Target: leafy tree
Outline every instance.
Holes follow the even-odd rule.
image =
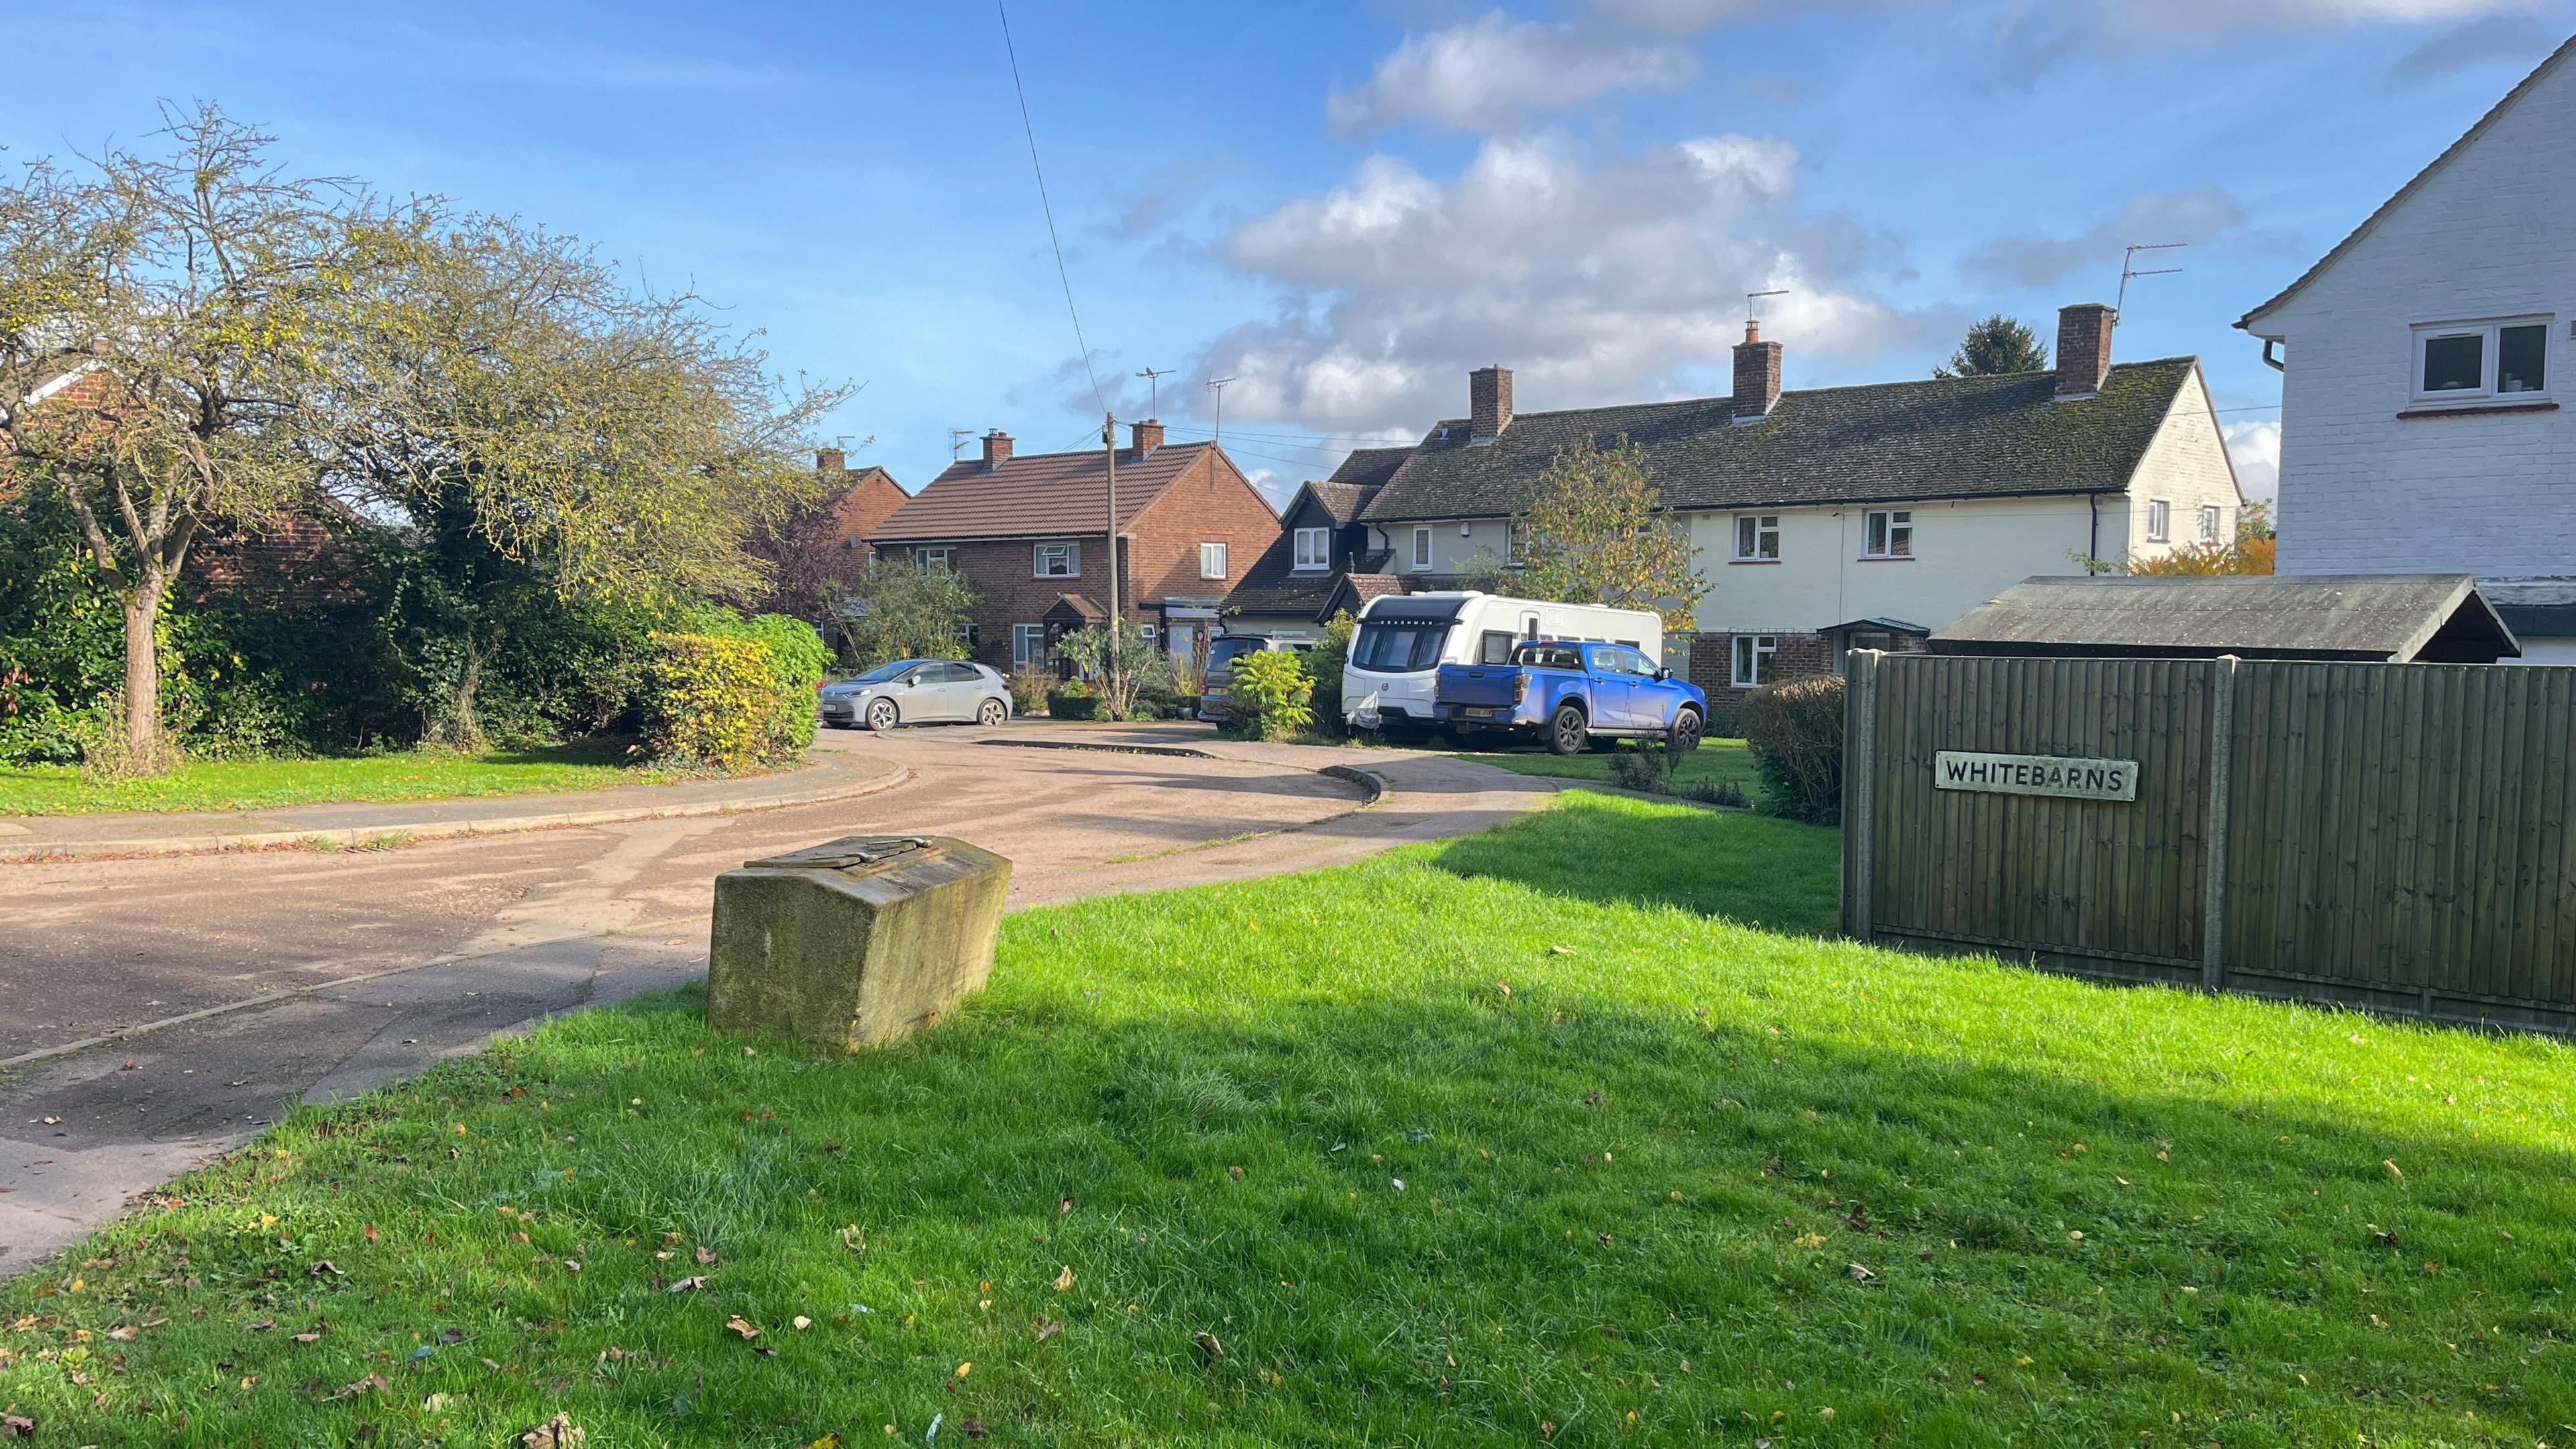
[[[59,494],[100,579],[122,608],[124,767],[150,774],[168,766],[156,635],[165,602],[200,532],[212,519],[273,516],[310,487],[315,472],[303,446],[338,394],[324,365],[340,303],[365,260],[355,238],[378,210],[343,182],[291,176],[268,158],[272,138],[207,107],[165,113],[155,153],[116,148],[74,170],[39,161],[0,187],[0,470]]]
[[[906,559],[877,558],[858,570],[838,599],[828,600],[847,659],[863,669],[905,658],[965,658],[965,632],[974,615],[978,594],[964,576],[942,569],[925,569]]]
[[[1696,567],[1696,553],[1682,524],[1662,506],[1660,494],[1651,484],[1644,453],[1623,436],[1606,451],[1588,438],[1558,450],[1535,497],[1513,520],[1523,565],[1512,591],[1535,598],[1657,611],[1671,629],[1688,628],[1707,587]]]
[[[2050,368],[2048,352],[2032,329],[2017,320],[1996,313],[1972,325],[1946,365],[1935,369],[1934,378],[1944,379],[1971,376],[2039,372]]]
[[[1242,655],[1233,663],[1228,702],[1247,733],[1258,739],[1275,740],[1291,737],[1313,721],[1311,702],[1316,685],[1305,654],[1292,650],[1270,650]]]
[[[756,596],[765,567],[744,548],[751,530],[784,517],[817,486],[801,457],[808,424],[845,394],[832,388],[785,389],[766,373],[764,355],[722,333],[695,297],[630,291],[618,269],[576,241],[491,217],[454,217],[426,210],[374,227],[366,238],[374,264],[350,304],[332,369],[349,401],[321,442],[332,488],[362,514],[399,523],[406,543],[406,605],[421,642],[411,655],[437,697],[430,733],[471,749],[485,738],[477,701],[487,668],[509,638],[568,603],[665,614],[700,598]]]
[[[1149,689],[1168,688],[1172,683],[1168,660],[1142,634],[1141,626],[1131,619],[1120,618],[1114,628],[1105,623],[1070,633],[1058,640],[1058,650],[1099,693],[1109,718],[1123,720],[1135,717],[1139,695]]]

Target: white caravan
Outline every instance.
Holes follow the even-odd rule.
[[[1342,697],[1347,722],[1358,729],[1400,729],[1431,724],[1440,666],[1447,663],[1505,663],[1515,642],[1539,639],[1620,643],[1638,648],[1660,668],[1664,633],[1656,612],[1541,601],[1467,591],[1382,596],[1369,601],[1360,612],[1344,675]]]

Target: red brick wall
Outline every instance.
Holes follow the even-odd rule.
[[[1731,683],[1734,636],[1727,634],[1701,634],[1692,638],[1686,677],[1707,695],[1713,723],[1724,723],[1730,734],[1750,688],[1738,688]],[[1834,673],[1835,660],[1831,636],[1819,633],[1783,633],[1772,635],[1778,646],[1764,683],[1782,683]],[[1893,652],[1923,652],[1923,640],[1899,634],[1893,638]]]
[[[880,528],[910,497],[883,470],[869,469],[855,486],[848,489],[831,509],[832,527],[836,540],[857,540],[856,552],[862,562],[875,552],[865,539]]]
[[[1167,598],[1221,598],[1230,593],[1280,535],[1282,524],[1255,488],[1216,449],[1209,449],[1174,481],[1132,522],[1129,569],[1142,599],[1157,602]],[[1228,576],[1220,581],[1200,578],[1200,543],[1219,542],[1228,544]]]
[[[1139,624],[1161,626],[1161,602],[1167,598],[1223,598],[1281,532],[1278,519],[1243,475],[1209,449],[1131,521],[1120,588],[1121,612]],[[976,660],[1006,672],[1011,668],[1012,624],[1039,624],[1061,594],[1076,593],[1105,608],[1108,603],[1106,534],[1048,536],[1048,540],[1080,543],[1083,575],[1076,579],[1033,576],[1034,539],[953,544],[955,565],[978,590]],[[1199,577],[1199,543],[1222,542],[1229,544],[1229,578],[1205,581]],[[889,551],[900,557],[923,545],[895,545]]]

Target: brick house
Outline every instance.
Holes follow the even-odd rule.
[[[1339,611],[1357,614],[1368,598],[1405,591],[1403,579],[1387,571],[1388,551],[1375,545],[1358,516],[1411,451],[1406,447],[1359,449],[1350,454],[1327,481],[1305,483],[1283,511],[1281,536],[1254,564],[1224,609],[1227,632],[1311,639]]]
[[[861,564],[874,557],[875,551],[867,540],[911,498],[884,467],[872,465],[856,470],[847,469],[844,451],[836,448],[817,451],[817,471],[826,489],[821,528],[837,547],[856,554]]]
[[[1516,415],[1509,370],[1491,366],[1469,375],[1470,416],[1441,422],[1417,444],[1359,516],[1412,589],[1454,587],[1462,570],[1512,556],[1512,516],[1530,502],[1559,447],[1587,438],[1605,447],[1625,438],[1643,450],[1652,483],[1689,531],[1707,589],[1689,646],[1689,678],[1708,692],[1714,719],[1725,720],[1753,686],[1836,671],[1851,648],[1917,649],[1926,635],[2029,576],[2082,574],[2081,558],[2140,562],[2197,542],[2231,538],[2243,500],[2195,357],[2112,365],[2112,309],[2087,303],[2060,311],[2056,370],[1795,391],[1781,390],[1782,347],[1751,328],[1734,351],[1734,391],[1721,397]]]
[[[2576,417],[2556,395],[2568,369],[2553,353],[2576,342],[2576,281],[2567,263],[2576,225],[2576,39],[2556,50],[2458,139],[2290,285],[2236,323],[2264,343],[2264,359],[2282,371],[2278,571],[2283,574],[2471,573],[2524,646],[2523,663],[2576,664],[2576,515],[2568,485],[2576,473]]]
[[[882,466],[848,469],[842,449],[822,449],[816,453],[817,496],[782,523],[755,528],[744,542],[747,550],[771,565],[770,585],[757,607],[827,626],[849,584],[876,555],[867,538],[910,498]]]
[[[1056,637],[1108,615],[1108,459],[1105,449],[1015,456],[1012,437],[997,430],[983,436],[981,458],[954,463],[867,536],[882,557],[908,556],[925,568],[946,568],[965,575],[980,595],[969,643],[974,659],[1002,670],[1045,660]],[[1279,538],[1279,518],[1233,462],[1213,443],[1165,444],[1159,421],[1133,424],[1132,442],[1116,455],[1120,611],[1173,653],[1187,655],[1209,631],[1245,569]]]

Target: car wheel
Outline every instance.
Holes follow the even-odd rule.
[[[1569,703],[1559,706],[1551,718],[1547,741],[1550,752],[1562,756],[1570,756],[1582,752],[1587,742],[1588,736],[1584,714],[1579,707]]]
[[[899,712],[894,700],[880,697],[869,704],[865,721],[871,730],[883,732],[892,730],[899,722]]]
[[[987,697],[979,706],[977,720],[979,724],[989,727],[996,727],[1005,723],[1007,716],[1007,709],[1003,701],[997,698]]]
[[[1703,727],[1701,716],[1696,710],[1685,708],[1678,712],[1668,738],[1669,748],[1675,752],[1687,752],[1695,750],[1701,742]]]

